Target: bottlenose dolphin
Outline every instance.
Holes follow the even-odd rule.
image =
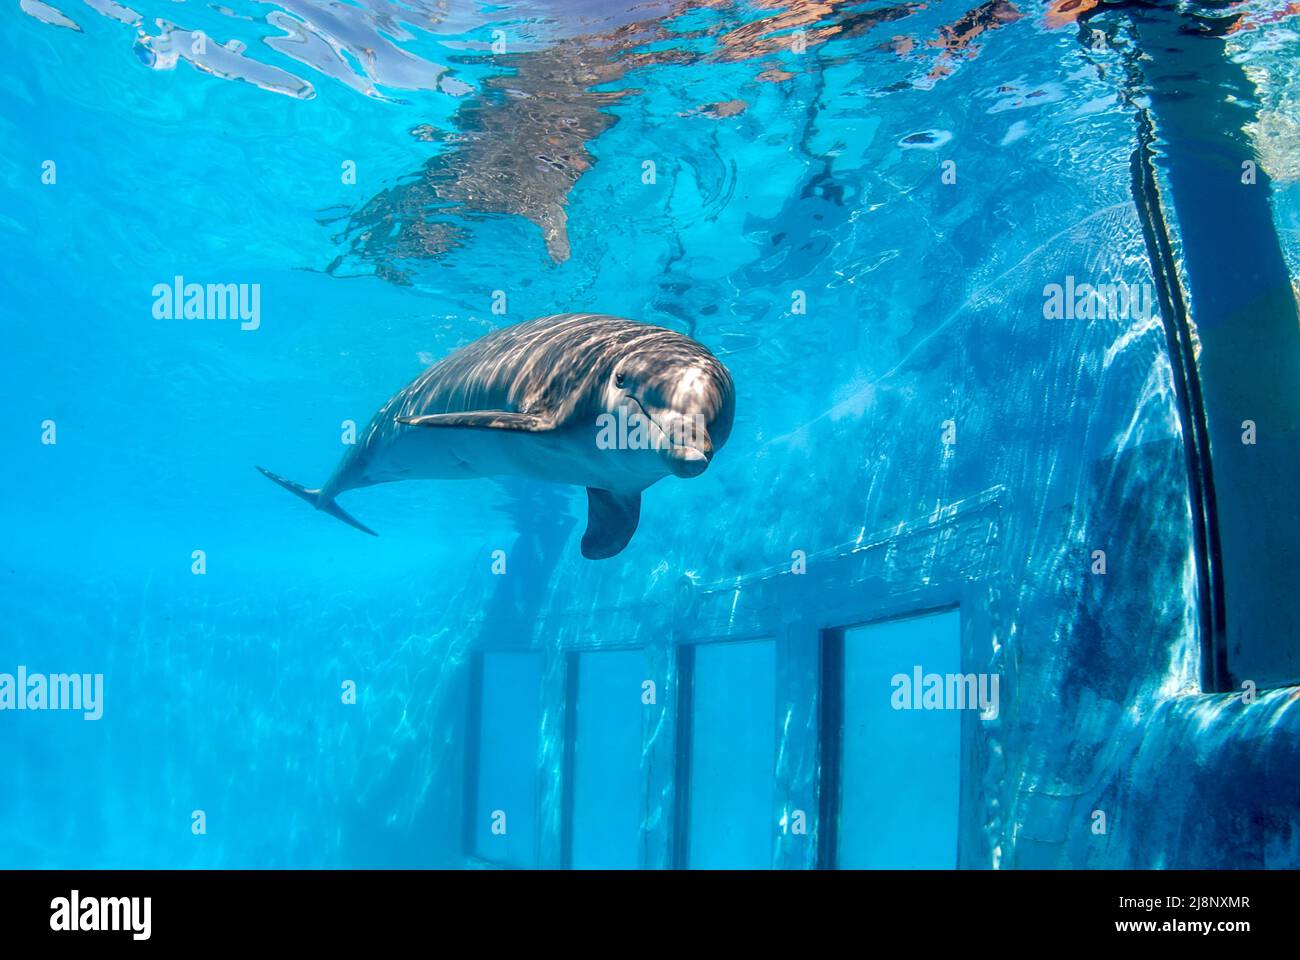
[[[515,475],[587,487],[589,515],[580,549],[587,559],[608,559],[624,549],[638,525],[641,491],[666,476],[695,477],[703,472],[730,435],[734,416],[734,386],[728,370],[707,348],[686,336],[667,329],[605,315],[565,314],[539,318],[495,331],[439,360],[386,402],[339,463],[324,487],[312,490],[258,467],[265,476],[327,513],[369,534],[375,533],[341,509],[335,501],[345,491],[376,484],[411,479],[455,479]]]

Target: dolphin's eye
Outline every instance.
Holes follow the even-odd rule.
[[[615,382],[617,387],[621,388],[625,386],[626,378],[624,373],[618,372],[615,376]]]

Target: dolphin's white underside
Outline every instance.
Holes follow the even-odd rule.
[[[373,454],[365,466],[363,485],[415,479],[448,480],[508,476],[519,476],[547,482],[604,489],[624,493],[637,493],[670,473],[660,460],[630,451],[598,449],[596,442],[597,431],[594,422],[588,430],[579,425],[560,430],[533,433],[485,429],[406,429]]]

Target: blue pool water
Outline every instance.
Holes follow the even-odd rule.
[[[45,710],[0,712],[0,867],[775,866],[1295,866],[1300,859],[1294,655],[1228,643],[1230,684],[1206,682],[1208,583],[1186,456],[1190,434],[1133,171],[1144,118],[1154,116],[1153,164],[1164,222],[1211,361],[1216,327],[1195,312],[1219,294],[1284,304],[1300,268],[1300,21],[1278,2],[1134,12],[1123,4],[797,2],[420,2],[23,0],[0,18],[0,295],[4,532],[0,539],[0,672],[103,674],[102,718]],[[370,538],[304,506],[257,475],[254,464],[317,487],[384,400],[435,361],[499,326],[565,311],[606,313],[661,325],[702,342],[736,381],[736,428],[703,477],[664,480],[646,491],[637,536],[612,560],[581,558],[586,501],[580,490],[523,479],[390,483],[345,494],[339,503],[381,536]],[[1248,553],[1260,526],[1293,533],[1295,516],[1230,511],[1256,483],[1234,469],[1218,422],[1295,423],[1232,407],[1232,385],[1265,378],[1240,367],[1204,369],[1222,517],[1228,597],[1292,568]],[[1159,30],[1210,35],[1217,88],[1248,84],[1232,127],[1186,136],[1139,47]],[[1000,677],[1001,707],[993,717],[891,710],[888,677],[917,666]],[[1237,183],[1244,157],[1260,169],[1255,217],[1197,222],[1173,201],[1201,160]],[[160,318],[158,291],[177,279],[257,288],[257,310],[241,319]],[[1144,288],[1148,308],[1108,319],[1048,316],[1045,288],[1068,281]],[[1279,277],[1188,275],[1210,236],[1239,248],[1266,233]],[[1241,777],[1259,777],[1249,800],[1226,800]],[[1254,677],[1261,693],[1251,705],[1230,693]]]

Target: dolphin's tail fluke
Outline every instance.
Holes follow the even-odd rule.
[[[314,507],[369,535],[378,536],[375,532],[348,514],[332,499],[322,500],[320,489],[309,489],[297,483],[277,475],[258,465],[257,470],[272,481],[306,501]]]

